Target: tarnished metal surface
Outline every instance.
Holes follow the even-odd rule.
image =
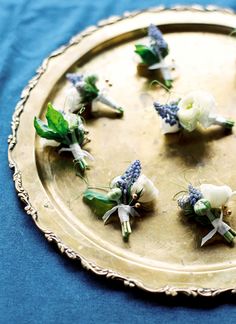
[[[100,275],[121,280],[128,286],[137,286],[152,292],[163,292],[174,295],[179,292],[194,295],[214,296],[224,291],[236,292],[236,248],[229,247],[220,240],[200,249],[200,241],[205,232],[197,225],[182,221],[173,196],[190,182],[208,181],[214,183],[226,183],[236,190],[236,138],[234,133],[227,135],[217,127],[189,134],[163,136],[160,131],[160,122],[152,106],[152,100],[166,101],[170,96],[160,87],[150,86],[146,79],[138,76],[136,72],[136,59],[133,51],[135,43],[144,41],[146,27],[152,22],[160,26],[170,47],[170,58],[174,58],[178,67],[178,77],[175,81],[171,98],[179,97],[191,90],[200,89],[210,91],[216,98],[219,110],[224,116],[236,119],[235,104],[236,100],[235,69],[236,54],[235,50],[236,40],[228,35],[236,25],[236,17],[232,12],[200,7],[186,8],[177,7],[170,10],[159,8],[112,18],[75,36],[68,45],[53,53],[40,67],[36,76],[23,91],[21,100],[17,106],[12,125],[13,132],[9,139],[9,162],[14,171],[15,186],[28,214],[32,215],[36,225],[44,232],[47,239],[56,242],[60,250],[71,258],[79,258],[84,267]],[[57,149],[35,135],[33,124],[34,115],[44,118],[46,103],[51,100],[58,109],[65,107],[66,88],[70,87],[64,76],[67,71],[96,72],[101,79],[108,79],[111,84],[110,93],[125,109],[124,117],[118,120],[113,113],[102,107],[96,119],[85,121],[92,141],[86,147],[96,159],[87,173],[90,186],[107,186],[110,179],[123,172],[127,165],[136,158],[141,160],[144,174],[151,178],[160,191],[160,196],[157,211],[145,218],[135,221],[133,225],[134,231],[128,244],[122,241],[118,223],[103,225],[82,201],[82,194],[87,185],[76,175],[70,155],[58,155]],[[236,228],[236,203],[232,202],[232,216],[228,219],[232,227]]]

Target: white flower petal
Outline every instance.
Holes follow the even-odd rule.
[[[69,127],[71,130],[77,128],[81,125],[82,125],[82,123],[80,117],[76,114],[69,112],[68,112],[64,114],[64,117],[68,123]]]
[[[175,133],[179,131],[180,129],[179,125],[176,123],[175,125],[171,126],[171,125],[167,123],[162,119],[162,124],[161,129],[163,134],[171,133]]]
[[[194,130],[196,128],[198,120],[199,112],[199,107],[197,106],[191,93],[185,97],[181,99],[178,105],[179,109],[177,113],[178,118],[180,123],[182,127],[190,132]]]
[[[69,110],[70,112],[74,112],[79,110],[80,106],[80,100],[81,100],[80,96],[78,92],[75,88],[76,87],[71,87],[73,88],[68,89],[66,95],[65,106],[66,110]]]
[[[210,126],[212,124],[212,120],[214,120],[210,117],[215,113],[216,109],[216,102],[214,98],[210,93],[203,91],[195,91],[194,94],[195,101],[197,104],[198,105],[200,114],[199,115],[198,120],[201,125],[206,128]]]
[[[197,126],[198,121],[202,126],[206,128],[210,126],[214,122],[214,118],[212,117],[215,112],[216,108],[216,103],[214,97],[210,93],[200,90],[190,92],[186,97],[181,99],[178,105],[179,106],[179,110],[177,113],[181,126],[189,131],[193,131]]]
[[[136,182],[132,185],[131,190],[131,194],[134,194],[139,192],[142,190],[141,196],[140,197],[138,201],[141,203],[144,203],[151,202],[157,199],[158,195],[159,195],[159,191],[155,186],[151,180],[144,175],[141,175]]]
[[[203,195],[203,197],[209,201],[211,205],[212,208],[218,208],[222,206],[227,204],[228,200],[229,200],[233,193],[231,188],[228,185],[218,186],[210,184],[203,184],[200,186],[200,190]]]

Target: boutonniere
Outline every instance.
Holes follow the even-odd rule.
[[[214,228],[202,239],[201,247],[217,233],[223,236],[228,243],[232,243],[236,235],[236,232],[227,224],[223,221],[223,217],[232,213],[228,209],[227,204],[230,198],[235,194],[230,187],[225,185],[221,186],[218,186],[210,184],[203,184],[198,188],[196,188],[191,185],[188,186],[188,192],[180,198],[178,199],[178,203],[179,207],[183,210],[185,216],[191,218],[205,226],[209,226]]]
[[[188,94],[180,100],[166,104],[161,104],[157,102],[154,102],[154,108],[161,118],[162,122],[162,130],[164,134],[169,133],[173,133],[177,132],[181,130],[187,130],[189,133],[195,130],[199,124],[203,127],[207,128],[212,125],[218,125],[223,127],[227,129],[231,129],[234,125],[234,121],[225,118],[217,114],[216,113],[216,104],[215,100],[213,96],[207,92],[203,91],[193,91]]]
[[[80,116],[70,113],[60,112],[55,109],[54,108],[51,103],[48,103],[46,116],[47,124],[43,123],[41,120],[36,117],[34,119],[34,126],[37,133],[40,137],[55,141],[61,144],[62,146],[58,153],[65,151],[70,151],[74,157],[74,161],[76,165],[78,164],[80,168],[80,171],[84,172],[88,165],[85,159],[88,158],[94,160],[90,153],[82,149],[82,146],[86,144],[90,140],[85,136],[89,133],[85,129]]]
[[[95,109],[95,105],[99,102],[115,110],[119,116],[123,116],[123,108],[107,95],[106,89],[99,89],[98,84],[97,86],[98,78],[96,75],[90,75],[86,76],[82,74],[67,74],[66,76],[68,80],[72,83],[73,87],[69,91],[67,97],[67,102],[69,106],[71,112],[79,111],[82,115],[84,111],[84,114],[88,117],[92,115]]]
[[[106,195],[95,192],[88,189],[83,196],[84,200],[91,208],[95,214],[103,219],[105,225],[112,215],[118,216],[121,226],[122,234],[124,241],[128,241],[129,236],[131,233],[130,216],[135,217],[140,217],[138,210],[149,210],[154,209],[155,203],[159,192],[151,180],[141,173],[141,164],[139,160],[135,160],[128,168],[123,175],[119,176],[112,180],[109,190]]]
[[[151,77],[151,72],[156,72],[154,71],[160,72],[160,81],[163,81],[165,86],[168,88],[171,88],[173,79],[172,79],[170,71],[172,67],[167,65],[164,59],[168,55],[169,51],[168,45],[166,41],[165,41],[161,32],[154,24],[150,24],[148,31],[149,41],[149,45],[143,45],[139,44],[135,45],[135,52],[139,55],[141,59],[141,63],[139,64],[137,68],[140,75],[146,76],[150,75]]]

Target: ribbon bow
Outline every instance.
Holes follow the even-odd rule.
[[[86,157],[91,160],[94,160],[93,156],[88,152],[85,150],[81,149],[81,147],[77,144],[79,143],[75,143],[70,145],[70,148],[61,148],[59,152],[60,153],[64,151],[68,151],[72,152],[73,156],[74,156],[75,160],[80,160]]]
[[[129,220],[129,215],[136,217],[134,216],[140,217],[139,213],[137,212],[133,206],[123,204],[119,204],[106,212],[103,217],[102,217],[105,224],[106,224],[109,218],[114,212],[118,210],[118,215],[121,223],[128,222]]]
[[[223,236],[231,229],[229,225],[228,225],[224,222],[223,221],[223,212],[222,210],[219,218],[215,218],[211,223],[213,225],[214,229],[209,232],[206,236],[204,236],[201,242],[201,246],[202,246],[217,233],[217,232]]]

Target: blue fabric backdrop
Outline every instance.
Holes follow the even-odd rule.
[[[7,323],[105,323],[181,323],[185,321],[192,323],[199,321],[203,323],[235,323],[236,317],[235,298],[225,296],[215,299],[199,300],[182,297],[173,299],[163,296],[152,296],[143,292],[125,289],[122,284],[108,281],[95,276],[82,269],[79,264],[75,263],[60,255],[53,246],[49,245],[28,216],[24,212],[15,192],[12,180],[12,172],[8,169],[7,152],[7,138],[10,132],[10,123],[15,104],[19,99],[21,91],[42,61],[50,52],[68,41],[72,35],[77,33],[87,26],[94,24],[101,19],[114,14],[122,14],[123,11],[132,10],[163,4],[169,6],[180,2],[169,0],[160,2],[153,0],[126,0],[115,1],[109,0],[94,1],[84,0],[40,0],[36,1],[18,0],[0,0],[0,157],[0,303],[0,323]],[[213,4],[226,6],[236,9],[236,0],[215,0]],[[192,4],[196,1],[184,1],[180,4]],[[203,0],[198,4],[205,4],[208,2]]]

